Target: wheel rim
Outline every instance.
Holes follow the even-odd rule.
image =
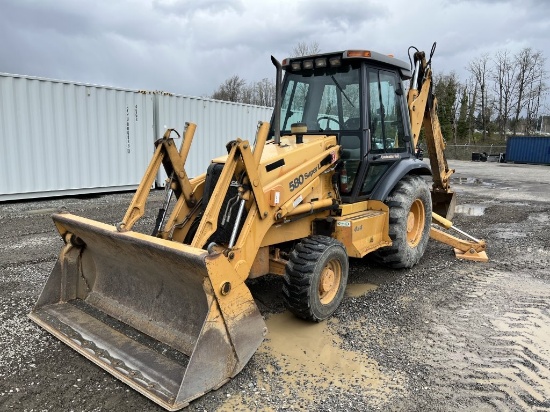
[[[325,305],[331,302],[336,296],[340,286],[342,275],[342,266],[338,260],[331,260],[326,264],[321,273],[319,284],[319,296],[321,303]]]
[[[425,215],[424,204],[420,199],[416,199],[411,206],[408,216],[407,221],[407,240],[408,244],[412,247],[416,247],[419,243],[422,238],[422,235],[425,223]]]

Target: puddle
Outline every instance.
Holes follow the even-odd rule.
[[[528,220],[529,220],[541,223],[549,223],[550,221],[550,217],[548,214],[544,213],[536,213],[538,214],[533,214],[528,216]]]
[[[456,184],[460,184],[473,185],[489,187],[495,187],[496,185],[495,183],[489,182],[483,180],[478,178],[468,177],[461,177],[457,178],[452,178],[451,180]]]
[[[519,232],[505,231],[499,231],[495,233],[494,232],[493,236],[500,239],[508,240],[527,237],[526,233]]]
[[[371,284],[367,283],[368,284],[348,284],[346,288],[345,294],[346,296],[354,298],[363,296],[372,291],[376,290],[379,286],[375,284]]]
[[[456,205],[455,209],[455,213],[468,215],[471,216],[480,216],[484,215],[486,207],[486,206],[477,205],[473,204],[463,204],[459,205]]]
[[[483,183],[483,182],[481,179],[477,178],[473,178],[469,177],[465,178],[463,177],[461,177],[457,179],[452,179],[457,181],[457,183],[462,184],[468,184],[479,185]]]
[[[371,360],[364,355],[344,350],[339,347],[341,340],[337,334],[330,331],[329,322],[312,323],[297,318],[289,312],[273,315],[266,320],[269,332],[266,340],[261,350],[266,352],[273,356],[287,373],[284,374],[284,379],[289,381],[306,380],[314,385],[311,386],[326,388],[330,385],[344,388],[354,384],[373,386],[380,386],[380,374],[377,362]]]

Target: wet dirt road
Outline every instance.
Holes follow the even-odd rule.
[[[425,257],[411,270],[391,271],[367,259],[351,259],[349,284],[345,299],[333,318],[324,323],[312,324],[297,320],[284,311],[280,294],[282,283],[278,277],[261,278],[249,285],[270,329],[266,339],[245,369],[225,386],[191,403],[187,411],[371,410],[424,411],[550,411],[550,189],[550,167],[540,166],[450,161],[456,171],[452,184],[459,197],[455,226],[488,241],[489,264],[457,261],[449,247],[431,241]],[[0,204],[0,410],[33,411],[161,411],[159,407],[110,376],[29,321],[27,316],[38,296],[63,245],[55,230],[49,214],[63,205],[76,214],[112,224],[120,220],[132,195],[126,193],[79,198],[70,198]],[[164,194],[155,191],[144,226],[151,223]]]

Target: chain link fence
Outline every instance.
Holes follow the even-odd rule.
[[[503,161],[506,150],[506,145],[470,145],[466,144],[462,145],[451,145],[447,144],[445,152],[447,159],[483,161],[485,160],[492,161]]]

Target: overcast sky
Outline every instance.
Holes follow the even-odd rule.
[[[135,89],[160,90],[187,95],[208,96],[226,79],[236,74],[250,82],[274,77],[274,70],[270,60],[271,53],[280,60],[289,56],[298,42],[317,42],[322,52],[358,48],[379,51],[408,61],[407,48],[412,45],[428,52],[433,42],[437,40],[437,49],[433,61],[434,73],[448,73],[454,70],[463,81],[469,76],[465,68],[471,60],[485,53],[492,55],[500,49],[514,53],[526,46],[541,51],[547,59],[546,69],[550,72],[550,0],[220,0],[0,0],[0,72],[14,73]]]

